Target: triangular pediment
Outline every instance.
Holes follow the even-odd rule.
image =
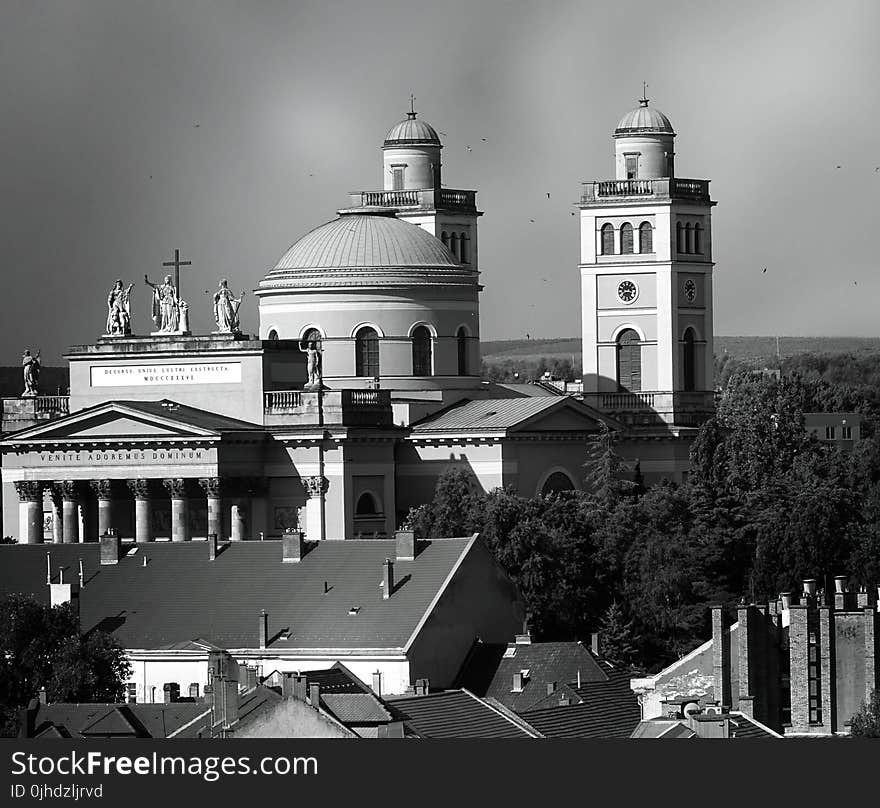
[[[519,422],[511,428],[509,432],[594,432],[599,430],[602,421],[611,424],[608,419],[577,401],[568,397],[564,397],[559,400],[557,404]]]
[[[9,436],[3,442],[4,446],[63,441],[94,441],[140,439],[160,440],[165,439],[190,439],[209,438],[219,434],[216,430],[183,422],[175,418],[173,409],[160,415],[155,412],[139,409],[135,406],[110,402],[31,427]]]

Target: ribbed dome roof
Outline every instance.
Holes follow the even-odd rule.
[[[675,134],[670,121],[665,114],[655,108],[649,108],[647,100],[643,100],[638,107],[629,112],[621,118],[614,133],[615,136],[634,134]]]
[[[417,119],[415,112],[409,112],[406,118],[398,123],[388,131],[383,146],[387,147],[408,144],[429,144],[441,146],[439,136],[432,126],[422,120]]]
[[[270,288],[324,285],[359,285],[365,282],[378,286],[402,283],[408,278],[410,283],[454,282],[475,282],[476,273],[468,267],[462,267],[441,241],[420,227],[387,215],[361,214],[343,214],[338,218],[311,231],[291,246],[261,283],[261,287]]]

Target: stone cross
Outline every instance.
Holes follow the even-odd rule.
[[[163,262],[162,267],[174,267],[174,284],[178,300],[182,299],[180,288],[180,277],[179,273],[180,267],[189,266],[193,265],[191,261],[181,261],[179,255],[179,250],[175,248],[173,261]]]

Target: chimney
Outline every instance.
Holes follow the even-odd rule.
[[[385,724],[379,725],[377,736],[379,738],[404,738],[404,728],[402,720]]]
[[[209,561],[213,561],[216,559],[218,552],[218,537],[216,533],[212,533],[207,536],[207,540],[209,556]]]
[[[304,702],[307,700],[308,688],[308,682],[306,674],[293,674],[293,697],[300,701]]]
[[[429,680],[426,678],[420,678],[416,680],[415,687],[415,694],[421,696],[429,694]]]
[[[595,632],[591,634],[591,647],[592,653],[596,656],[601,656],[601,641],[600,633]]]
[[[303,557],[304,543],[303,539],[304,535],[302,531],[287,529],[282,538],[282,563],[300,563]]]
[[[834,576],[834,582],[835,590],[834,601],[835,609],[841,611],[846,608],[846,596],[848,579],[846,575]]]
[[[518,693],[523,691],[523,675],[521,671],[520,671],[513,674],[512,692]]]
[[[260,614],[259,621],[259,648],[264,650],[267,646],[268,638],[268,613],[263,609]]]
[[[727,617],[724,608],[719,605],[715,605],[711,607],[712,633],[712,658],[714,697],[720,706],[730,706],[732,697],[731,688],[731,651],[730,634]]]
[[[372,674],[372,690],[376,696],[381,697],[382,693],[382,673],[378,670]]]
[[[218,683],[220,691],[220,702],[221,700],[219,716],[215,710],[214,723],[221,722],[221,730],[227,730],[237,722],[239,710],[239,691],[237,678],[227,678]]]
[[[253,667],[247,666],[245,670],[246,672],[246,686],[248,691],[254,689],[257,685],[257,668]]]
[[[526,632],[527,633],[519,634],[515,635],[514,645],[531,645],[531,638],[530,634]]]
[[[869,604],[869,596],[866,589],[863,585],[857,594],[856,601],[857,599],[857,608],[862,609]]]
[[[570,706],[571,702],[568,696],[564,695],[562,697],[561,695],[559,702],[559,706]]]
[[[312,706],[317,709],[320,705],[320,685],[316,682],[311,682],[309,685],[309,701]]]
[[[108,532],[100,537],[100,565],[114,565],[119,562],[120,554],[120,537],[114,533]]]
[[[792,604],[792,597],[790,592],[780,592],[781,607],[782,611],[788,610]]]
[[[396,560],[414,560],[416,553],[416,547],[415,534],[413,530],[395,530],[396,556]]]
[[[546,691],[547,695],[552,695],[556,690],[557,686],[556,682],[546,682]]]
[[[41,687],[38,693],[38,702],[43,705],[47,704],[47,692],[45,687]]]
[[[803,591],[806,598],[814,598],[816,594],[817,590],[817,580],[813,578],[803,579]]]
[[[386,558],[383,565],[383,599],[389,599],[393,593],[394,583],[394,565],[392,559]]]
[[[165,683],[163,687],[164,704],[169,704],[179,701],[180,691],[178,683]]]

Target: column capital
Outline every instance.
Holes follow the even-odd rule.
[[[186,497],[186,480],[183,478],[171,478],[167,479],[163,479],[162,483],[173,499],[182,499]]]
[[[108,479],[102,479],[98,480],[90,480],[89,485],[98,499],[109,500],[111,497],[111,481]]]
[[[308,498],[320,497],[326,493],[329,487],[329,481],[323,476],[319,475],[317,476],[308,476],[300,478]]]
[[[150,499],[151,491],[150,481],[142,478],[130,479],[126,481],[127,486],[134,497],[143,500]]]
[[[56,483],[63,499],[67,501],[74,502],[78,500],[80,487],[77,481],[73,480],[64,480]]]
[[[212,498],[220,498],[223,486],[222,481],[219,477],[213,477],[211,478],[200,478],[198,482],[200,486],[205,492],[207,497]]]
[[[46,486],[52,501],[56,507],[60,504],[62,497],[62,492],[59,483],[53,482]]]
[[[38,481],[26,481],[15,481],[14,485],[21,502],[39,502],[42,498],[42,483]]]

